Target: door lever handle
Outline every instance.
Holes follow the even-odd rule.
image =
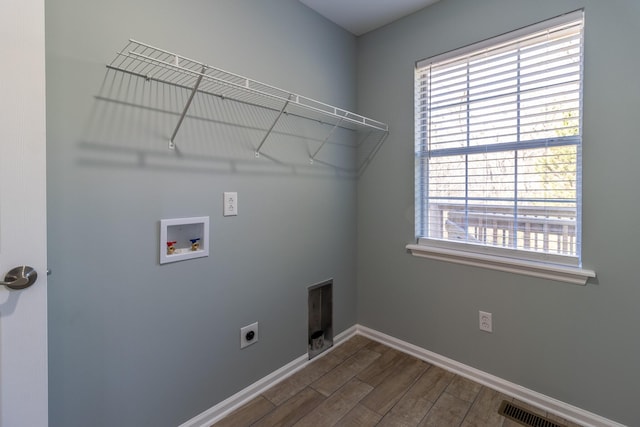
[[[37,279],[37,273],[32,267],[28,266],[19,266],[21,267],[16,267],[9,271],[4,277],[4,281],[0,281],[0,285],[5,286],[10,289],[17,290],[24,289],[34,284]]]

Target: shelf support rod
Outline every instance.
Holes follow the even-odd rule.
[[[342,116],[340,119],[334,126],[321,144],[316,150],[310,157],[310,162],[312,165],[314,161],[316,156],[327,142],[328,142],[335,130],[339,127],[343,120]]]
[[[357,172],[359,175],[363,171],[372,160],[390,133],[388,131],[383,133],[377,142],[374,146],[369,152],[368,154],[358,167]]]
[[[279,113],[257,148],[255,152],[255,156],[257,159],[260,155],[260,151],[263,145],[266,141],[268,137],[278,122],[280,118],[284,112],[290,101],[292,95],[290,94],[287,99],[287,100],[279,112]]]
[[[169,146],[170,149],[175,149],[175,145],[174,140],[180,128],[188,110],[198,89],[203,77],[207,67],[203,65],[201,72],[194,86],[181,115],[174,131],[170,139]],[[177,62],[177,55],[176,60]]]

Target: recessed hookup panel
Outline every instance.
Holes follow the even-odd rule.
[[[167,219],[160,220],[160,239],[159,246],[160,264],[169,263],[184,260],[209,256],[210,241],[209,240],[209,217],[198,217]]]

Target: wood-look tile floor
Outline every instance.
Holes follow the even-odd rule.
[[[579,426],[513,399],[505,395],[362,336],[356,335],[268,390],[214,425],[215,427],[270,426],[310,426],[314,427],[335,426],[384,426],[403,427],[434,426],[441,427],[458,426],[517,427],[522,426],[496,413],[503,399],[513,402],[541,415],[571,427]]]

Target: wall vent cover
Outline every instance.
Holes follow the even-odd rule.
[[[503,400],[503,401],[498,411],[499,414],[509,419],[519,423],[525,426],[534,427],[567,427],[566,425],[555,422],[547,418],[539,416],[523,408]]]

